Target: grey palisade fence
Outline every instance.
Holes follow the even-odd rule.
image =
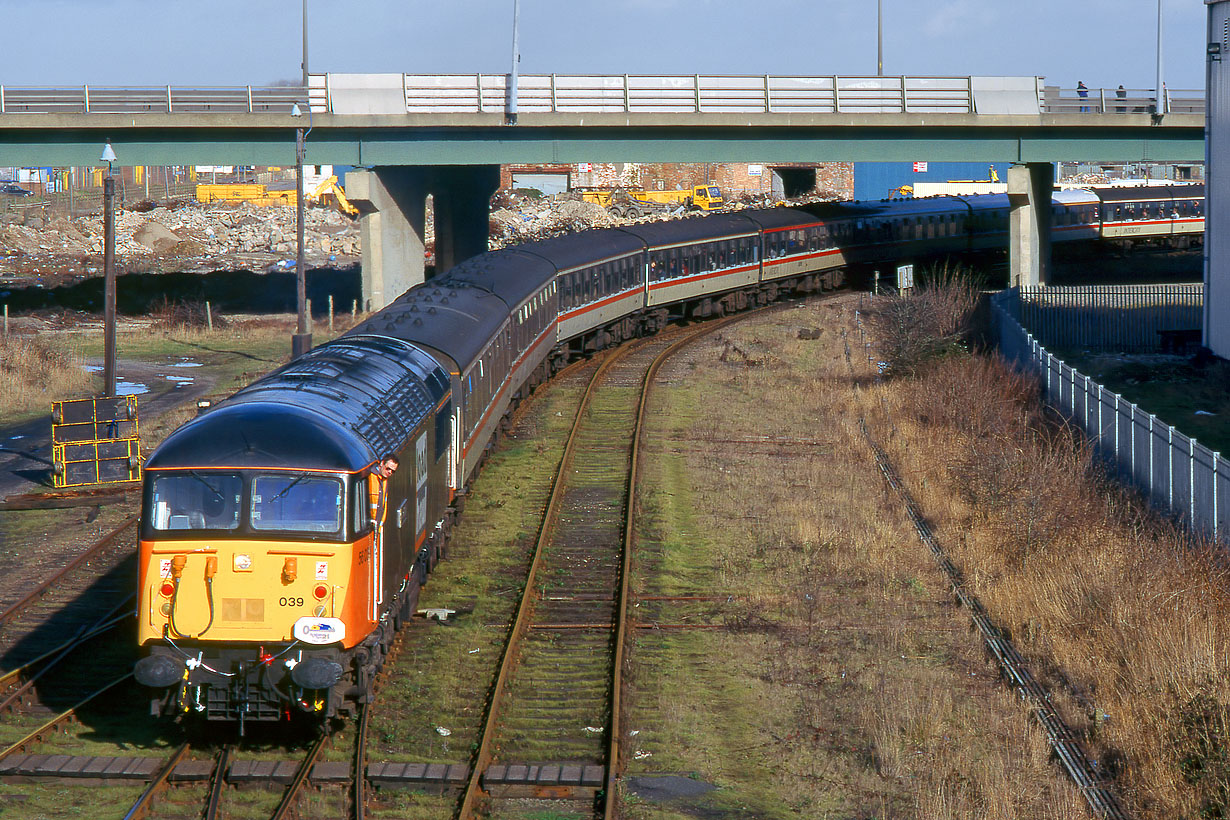
[[[1034,334],[1026,330],[1021,319],[1038,306],[1028,304],[1035,295],[1015,288],[994,294],[991,299],[994,326],[1002,354],[1022,369],[1038,374],[1046,401],[1081,428],[1122,479],[1140,488],[1159,507],[1169,510],[1199,534],[1224,539],[1230,532],[1230,464],[1217,453],[1072,368],[1048,351]],[[1081,288],[1078,296],[1063,294],[1064,288],[1047,288],[1049,301],[1061,303],[1069,299],[1079,301],[1086,316],[1109,315],[1113,304],[1122,304],[1127,295],[1115,293],[1113,288],[1100,288],[1102,300],[1093,289]],[[1171,317],[1179,326],[1149,325],[1145,332],[1127,335],[1143,344],[1151,337],[1156,341],[1158,331],[1187,330],[1193,320],[1199,328],[1200,305],[1195,305],[1193,314],[1184,313],[1193,306],[1181,303]],[[1157,285],[1148,296],[1142,286],[1130,289],[1138,305],[1149,304],[1156,308],[1176,293],[1175,289]],[[1189,286],[1178,293],[1177,302],[1190,302],[1193,296]],[[1065,333],[1057,333],[1063,344],[1076,344]],[[1042,326],[1055,333],[1055,327],[1043,321]],[[1090,340],[1088,347],[1102,347],[1096,340]],[[1120,322],[1110,321],[1108,327],[1123,327]]]

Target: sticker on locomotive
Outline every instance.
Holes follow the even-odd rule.
[[[315,645],[323,645],[341,641],[345,636],[345,625],[342,620],[335,618],[304,617],[297,620],[294,625],[293,630],[294,637],[302,642]]]
[[[167,578],[171,576],[171,559],[167,558],[160,559],[159,569],[160,577]]]
[[[327,580],[328,574],[328,561],[321,561],[315,563],[315,580]]]

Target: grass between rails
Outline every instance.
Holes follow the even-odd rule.
[[[1224,649],[1230,639],[1225,556],[1143,511],[1131,494],[1107,481],[1085,442],[1038,408],[1036,385],[987,358],[956,354],[927,361],[913,376],[870,386],[866,402],[874,435],[889,452],[935,530],[996,622],[1009,631],[1071,725],[1084,735],[1102,770],[1111,777],[1134,815],[1143,818],[1225,817],[1230,808],[1230,669]]]
[[[999,686],[968,631],[968,616],[952,608],[944,580],[884,486],[856,429],[857,408],[840,333],[851,315],[831,302],[797,307],[743,323],[665,367],[657,396],[640,495],[644,519],[636,555],[636,616],[641,623],[676,623],[696,615],[674,602],[653,602],[649,596],[691,594],[732,596],[707,618],[725,629],[636,630],[628,688],[632,759],[622,796],[630,818],[846,816],[1036,818],[1079,816],[1082,801],[1047,765],[1048,749],[1012,695]],[[671,773],[716,785],[707,795],[658,803],[636,796],[637,778]],[[802,339],[801,332],[820,327],[820,339]]]
[[[565,375],[526,407],[512,434],[492,452],[472,488],[462,517],[452,536],[448,558],[440,563],[420,596],[419,607],[444,607],[459,610],[446,624],[411,623],[397,663],[387,668],[369,728],[371,760],[442,763],[467,763],[479,739],[481,712],[515,606],[525,581],[525,572],[552,476],[562,454],[563,440],[574,416],[584,382]],[[418,793],[392,793],[378,812],[411,819],[449,817],[455,807],[453,799]]]

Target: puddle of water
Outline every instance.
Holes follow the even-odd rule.
[[[149,389],[145,384],[123,381],[118,381],[116,389],[116,396],[138,395],[150,392]]]
[[[171,367],[182,368],[199,367],[203,364],[190,360],[182,360],[182,361],[170,365]]]
[[[83,369],[88,372],[94,373],[101,372],[105,369],[101,366],[93,365],[84,365]]]
[[[169,381],[174,382],[191,384],[194,380],[194,377],[171,375],[164,376]]]

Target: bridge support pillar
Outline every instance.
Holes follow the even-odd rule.
[[[425,281],[424,265],[426,196],[433,195],[436,267],[439,272],[487,250],[489,201],[499,184],[499,166],[457,166],[423,167],[385,166],[366,170],[353,170],[346,175],[346,197],[360,209],[360,236],[362,248],[362,299],[365,310],[380,310],[411,287]]]
[[[1038,286],[1048,284],[1050,279],[1051,253],[1050,241],[1051,221],[1051,193],[1054,182],[1054,166],[1050,163],[1012,164],[1007,173],[1008,198],[1010,203],[1009,228],[1009,265],[1011,286]]]
[[[436,272],[442,272],[465,260],[488,251],[490,198],[499,187],[500,167],[494,166],[458,166],[433,168],[431,186],[435,232],[435,246]]]
[[[424,256],[425,202],[427,192],[421,168],[383,167],[370,170],[353,170],[347,173],[345,182],[346,196],[360,211],[361,269],[361,296],[364,310],[380,310],[409,288],[424,281],[425,271]]]

